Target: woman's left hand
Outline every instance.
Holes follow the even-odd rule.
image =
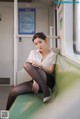
[[[33,81],[32,90],[34,93],[38,93],[39,87],[38,83],[35,81]]]

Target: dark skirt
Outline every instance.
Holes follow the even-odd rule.
[[[52,74],[46,73],[47,79],[47,83],[48,87],[52,90],[55,84],[55,74]]]

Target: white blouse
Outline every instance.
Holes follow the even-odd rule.
[[[55,64],[56,60],[56,53],[54,53],[51,49],[48,55],[42,60],[42,56],[40,52],[37,50],[32,50],[29,55],[28,60],[27,58],[27,63],[29,60],[33,60],[43,64],[45,67],[50,67],[52,65],[50,64]]]

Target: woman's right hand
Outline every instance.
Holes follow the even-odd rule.
[[[33,60],[29,60],[28,62],[32,64],[34,66],[40,68],[42,67],[42,64]]]
[[[34,93],[38,93],[39,87],[38,83],[37,82],[33,80],[32,90]]]

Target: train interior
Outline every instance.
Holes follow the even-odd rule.
[[[18,96],[11,108],[9,112],[10,112],[9,119],[43,119],[80,119],[80,85],[80,72],[79,74],[80,68],[80,32],[79,34],[80,28],[80,1],[56,0],[0,0],[0,110],[5,110],[8,96],[11,89],[15,86],[23,82],[24,82],[30,78],[28,74],[26,74],[25,69],[24,71],[23,65],[32,49],[35,49],[34,45],[32,42],[32,38],[34,33],[37,32],[41,32],[45,33],[48,38],[48,43],[49,47],[53,49],[53,51],[57,53],[56,68],[56,86],[52,94],[52,98],[50,102],[51,103],[44,104],[41,100],[42,95],[41,94],[34,96],[33,95],[35,94],[31,94],[20,96]],[[28,28],[26,31],[25,26],[25,24]],[[27,19],[27,23],[26,21],[25,19]]]

